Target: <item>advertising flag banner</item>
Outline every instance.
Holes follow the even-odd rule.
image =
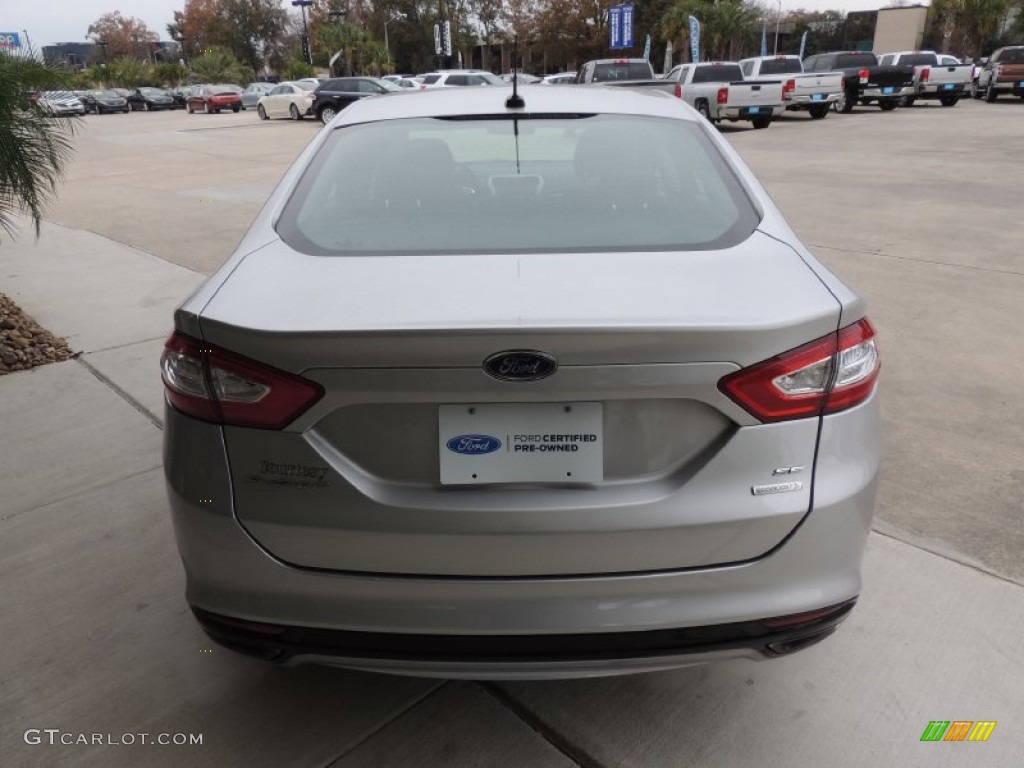
[[[691,15],[689,19],[690,45],[691,51],[691,61],[695,62],[699,61],[700,39],[700,24],[697,18]]]
[[[766,26],[764,21],[762,24],[762,32],[760,52],[760,57],[767,57],[767,49]]]
[[[621,44],[623,48],[631,48],[634,44],[634,5],[631,3],[621,4],[622,33],[621,38]]]
[[[799,51],[799,58],[803,61],[805,51],[808,34],[807,29],[802,33]]]
[[[610,36],[609,47],[614,50],[621,48],[622,22],[622,8],[619,4],[609,8],[609,32]]]

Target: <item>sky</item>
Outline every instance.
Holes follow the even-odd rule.
[[[33,45],[37,48],[59,42],[85,42],[87,26],[108,11],[119,10],[123,15],[139,17],[165,40],[169,38],[165,27],[173,18],[173,12],[184,7],[184,0],[50,0],[44,3],[37,0],[1,0],[0,5],[0,32],[27,32]],[[840,9],[846,11],[875,9],[890,3],[877,0],[782,0],[783,10],[801,8],[812,10]],[[281,6],[291,10],[289,0],[281,0]],[[763,0],[771,5],[773,0]]]

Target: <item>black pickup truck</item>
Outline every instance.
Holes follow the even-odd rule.
[[[849,113],[857,103],[868,104],[876,101],[882,110],[893,110],[901,98],[914,95],[914,67],[909,65],[879,65],[876,57],[873,53],[861,51],[848,51],[817,54],[803,61],[804,73],[837,71],[843,74],[845,81],[844,93],[833,106],[838,112]]]

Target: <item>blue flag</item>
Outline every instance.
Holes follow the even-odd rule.
[[[767,57],[767,48],[766,27],[764,21],[762,24],[762,33],[760,53],[760,57]]]
[[[695,62],[699,61],[700,28],[700,24],[696,17],[691,15],[689,18],[689,24],[691,55],[691,61]]]
[[[622,5],[614,5],[609,8],[609,29],[610,37],[609,48],[613,50],[621,49],[622,45]]]

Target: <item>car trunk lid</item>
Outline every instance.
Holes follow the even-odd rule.
[[[756,558],[775,547],[809,511],[817,419],[761,425],[719,391],[718,383],[727,373],[836,330],[841,306],[791,248],[757,232],[742,245],[720,252],[429,257],[329,258],[297,255],[278,243],[247,256],[200,315],[204,340],[318,382],[326,393],[310,410],[282,431],[225,427],[225,438],[235,484],[235,513],[240,523],[272,554],[295,565],[347,571],[430,576],[550,576],[636,572],[711,566]],[[599,473],[583,479],[519,476],[508,482],[445,478],[446,425],[471,423],[473,408],[493,419],[488,429],[510,447],[518,433],[573,432],[554,412],[568,408],[590,413],[582,431],[597,434]],[[496,351],[541,350],[558,359],[558,372],[538,382],[500,381],[485,374],[481,362]],[[771,484],[776,467],[799,467],[802,474],[776,493],[754,494],[752,487]]]

